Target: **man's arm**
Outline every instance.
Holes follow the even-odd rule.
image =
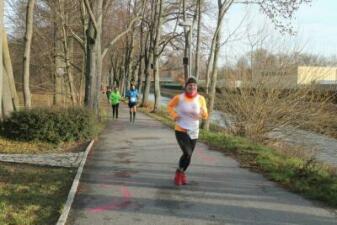
[[[175,110],[177,105],[178,105],[179,101],[179,95],[178,95],[174,97],[169,101],[169,102],[167,106],[167,110],[172,119],[175,120],[178,118],[178,115]]]
[[[202,96],[200,97],[201,113],[201,119],[205,119],[204,120],[208,118],[208,112],[205,98]]]

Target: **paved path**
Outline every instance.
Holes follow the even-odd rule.
[[[312,203],[292,193],[286,191],[261,176],[246,169],[240,168],[236,161],[210,149],[205,145],[198,142],[188,174],[191,183],[185,186],[177,187],[173,185],[172,180],[180,153],[172,130],[158,122],[138,112],[135,126],[128,123],[127,110],[122,106],[120,119],[111,122],[92,150],[83,173],[78,191],[68,219],[67,225],[132,225],[199,225],[203,224],[212,225],[234,224],[275,225],[337,225],[337,218],[335,212]]]

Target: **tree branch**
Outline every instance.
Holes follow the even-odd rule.
[[[75,40],[79,43],[82,49],[85,49],[85,45],[83,39],[82,39],[75,33],[71,27],[67,26],[67,27],[70,31]]]
[[[98,27],[96,22],[95,17],[93,13],[89,3],[88,0],[83,0],[88,11],[90,18],[90,20],[92,21],[96,34],[98,31]]]
[[[134,23],[138,20],[142,18],[140,17],[135,17],[130,23],[128,27],[125,31],[121,33],[116,37],[107,45],[103,51],[102,56],[102,60],[103,60],[110,48],[122,37],[126,34],[131,31],[132,28]]]

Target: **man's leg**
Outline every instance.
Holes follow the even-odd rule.
[[[118,118],[118,114],[119,108],[119,104],[120,103],[116,104],[116,116],[115,114],[117,120]]]
[[[133,109],[133,123],[135,123],[136,113],[136,106],[134,106]]]
[[[114,105],[112,105],[113,116],[113,120],[115,118],[116,106]]]

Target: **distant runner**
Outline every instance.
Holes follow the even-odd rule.
[[[136,88],[135,87],[134,83],[131,83],[130,88],[131,89],[127,91],[126,97],[128,97],[129,101],[128,100],[128,105],[130,109],[130,122],[134,123],[135,122],[136,114],[136,107],[138,100],[138,92]]]
[[[112,106],[113,115],[113,119],[118,119],[118,113],[119,105],[121,98],[120,92],[118,90],[117,86],[113,86],[113,89],[110,94],[109,99],[110,103]]]

